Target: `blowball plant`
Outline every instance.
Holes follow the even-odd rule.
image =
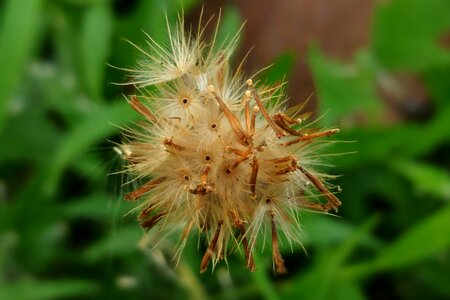
[[[179,231],[180,239],[177,254],[181,253],[188,239],[200,235],[206,244],[200,267],[201,272],[206,271],[210,262],[215,266],[218,261],[226,259],[229,252],[242,249],[245,255],[245,265],[252,271],[256,269],[253,254],[260,241],[271,240],[274,271],[283,274],[286,270],[279,248],[281,234],[290,243],[299,241],[299,211],[306,210],[322,212],[337,211],[341,203],[333,193],[338,189],[325,181],[333,176],[319,172],[317,167],[324,165],[317,153],[326,143],[325,138],[335,133],[338,129],[317,129],[305,120],[309,114],[302,111],[301,106],[286,108],[287,97],[283,92],[283,82],[272,87],[242,73],[243,62],[233,69],[230,59],[238,41],[238,34],[222,43],[217,42],[217,26],[209,42],[205,37],[205,25],[200,25],[195,33],[186,30],[181,16],[175,28],[168,25],[168,42],[162,46],[147,35],[146,49],[133,44],[142,54],[142,58],[134,69],[129,70],[132,83],[140,94],[129,96],[129,104],[145,119],[131,129],[125,129],[124,142],[118,147],[127,163],[124,171],[135,176],[135,182],[143,182],[138,188],[125,195],[125,200],[137,202],[138,220],[144,229],[149,230],[155,227],[168,232]]]

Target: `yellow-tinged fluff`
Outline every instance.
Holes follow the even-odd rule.
[[[302,209],[324,212],[338,209],[340,203],[323,180],[327,176],[314,170],[314,166],[320,162],[315,154],[321,143],[316,142],[338,131],[334,129],[322,130],[307,128],[297,110],[292,113],[283,112],[285,98],[280,85],[273,87],[254,83],[251,79],[245,80],[240,69],[233,71],[230,66],[230,57],[239,36],[234,37],[227,43],[216,45],[215,33],[211,42],[204,42],[204,29],[199,30],[196,37],[185,33],[183,21],[181,17],[174,31],[168,27],[169,41],[167,46],[160,45],[148,36],[148,51],[137,48],[145,54],[132,75],[131,83],[140,87],[153,86],[152,90],[131,97],[130,104],[136,111],[145,117],[146,121],[127,133],[127,139],[121,146],[121,152],[128,163],[125,171],[135,175],[146,183],[124,197],[130,201],[140,201],[138,218],[142,227],[149,230],[156,225],[171,232],[181,226],[179,255],[195,229],[207,239],[207,247],[200,268],[203,273],[211,260],[214,266],[220,259],[225,259],[229,249],[243,246],[247,266],[251,271],[256,268],[252,254],[259,238],[271,240],[274,268],[279,274],[286,271],[279,249],[278,232],[282,232],[289,242],[299,242],[299,226],[297,214]]]

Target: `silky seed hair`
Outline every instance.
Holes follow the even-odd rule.
[[[129,84],[135,85],[139,93],[129,97],[129,105],[145,119],[124,132],[124,141],[119,147],[119,151],[127,162],[124,172],[135,176],[135,182],[141,182],[140,187],[125,195],[125,200],[135,202],[140,226],[146,230],[179,231],[180,241],[176,253],[180,256],[187,240],[198,234],[204,237],[205,249],[200,267],[201,272],[207,271],[210,262],[213,266],[225,259],[231,250],[242,249],[245,255],[245,266],[253,272],[256,268],[252,253],[267,239],[271,241],[273,264],[275,273],[287,272],[279,247],[281,235],[290,243],[299,242],[300,226],[298,215],[301,210],[323,212],[337,211],[341,203],[334,194],[336,188],[324,180],[333,177],[317,170],[322,163],[317,153],[327,143],[323,140],[340,130],[335,128],[327,129],[312,128],[306,120],[310,114],[302,112],[302,106],[285,109],[287,98],[283,92],[283,83],[273,86],[260,84],[254,76],[246,78],[242,71],[242,62],[235,70],[231,66],[230,58],[239,38],[239,34],[220,43],[216,41],[218,25],[209,41],[205,39],[205,25],[201,21],[195,34],[190,30],[186,31],[182,15],[174,28],[167,21],[168,43],[163,45],[146,35],[146,49],[133,44],[143,56],[134,69],[127,69],[131,78]]]

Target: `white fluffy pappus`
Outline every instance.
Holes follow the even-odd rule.
[[[131,70],[131,83],[137,87],[140,94],[131,96],[129,104],[146,119],[133,129],[127,129],[121,152],[128,163],[124,171],[144,182],[140,187],[124,196],[127,201],[140,201],[138,221],[146,231],[156,226],[169,231],[181,228],[178,255],[195,230],[206,238],[207,246],[200,267],[201,272],[207,270],[209,264],[225,259],[230,249],[243,247],[247,266],[252,272],[256,268],[252,253],[258,246],[258,239],[266,239],[266,234],[271,241],[274,270],[279,274],[286,271],[279,247],[279,232],[283,232],[289,243],[299,242],[299,228],[298,212],[303,209],[327,213],[331,210],[337,211],[341,203],[334,194],[335,187],[324,181],[330,176],[315,170],[321,162],[316,153],[323,144],[322,139],[335,133],[339,129],[311,129],[300,109],[284,109],[286,98],[282,90],[282,85],[266,86],[245,78],[240,66],[232,71],[230,58],[238,39],[238,35],[219,45],[216,41],[217,27],[211,41],[205,41],[204,26],[200,25],[196,35],[185,33],[183,20],[181,16],[175,28],[168,27],[168,45],[160,45],[147,35],[148,51],[134,45],[143,55],[135,70]],[[145,90],[150,85],[151,91]]]

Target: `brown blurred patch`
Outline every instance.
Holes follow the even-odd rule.
[[[371,18],[373,13],[375,0],[364,1],[356,0],[314,0],[267,0],[253,1],[245,0],[225,1],[205,1],[204,6],[206,16],[217,13],[220,7],[225,7],[230,4],[235,5],[240,9],[243,18],[248,20],[244,33],[240,56],[242,58],[251,47],[256,46],[248,58],[246,66],[249,73],[271,64],[276,57],[288,50],[295,50],[297,60],[290,82],[288,93],[293,102],[305,101],[314,91],[313,81],[306,59],[309,44],[313,41],[317,42],[327,56],[343,59],[349,59],[355,51],[369,43]],[[309,104],[312,109],[316,100],[314,96]],[[198,15],[200,8],[193,15]]]
[[[446,32],[440,36],[439,40],[439,44],[445,48],[450,50],[450,31],[448,31]]]
[[[380,73],[377,78],[377,90],[380,98],[384,100],[387,108],[386,113],[386,122],[397,122],[402,119],[405,119],[417,121],[426,120],[433,113],[429,98],[430,98],[427,92],[422,79],[416,75],[409,73]]]

